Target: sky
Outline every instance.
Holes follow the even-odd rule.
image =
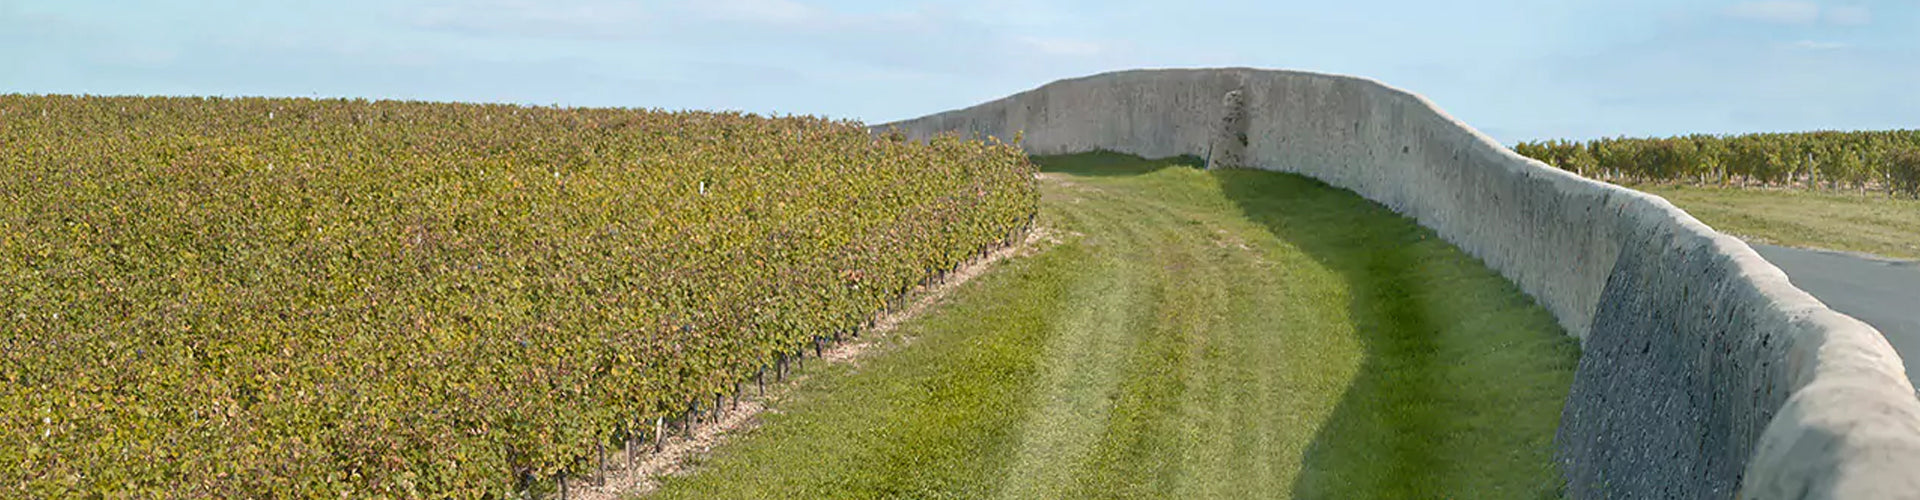
[[[1242,66],[1307,70],[1371,77],[1427,96],[1445,110],[1503,142],[1539,139],[1841,129],[1920,128],[1920,0],[1813,1],[1809,0],[1504,0],[1437,2],[1426,0],[1213,1],[1117,0],[348,0],[314,1],[232,0],[148,2],[96,0],[0,0],[0,93],[345,97],[808,114],[881,123],[977,104],[1064,78],[1135,68]]]

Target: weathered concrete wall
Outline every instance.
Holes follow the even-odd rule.
[[[898,127],[915,140],[948,131],[1011,139],[1023,131],[1022,147],[1037,155],[1109,150],[1151,157],[1215,155],[1237,127],[1245,127],[1244,151],[1227,151],[1244,166],[1305,174],[1360,194],[1419,221],[1510,279],[1555,315],[1567,332],[1582,339],[1584,352],[1563,416],[1557,443],[1571,494],[1577,497],[1695,498],[1739,496],[1753,498],[1875,498],[1920,496],[1920,406],[1897,355],[1873,328],[1823,307],[1740,241],[1714,231],[1661,198],[1579,177],[1515,154],[1413,94],[1362,78],[1307,73],[1237,69],[1130,71],[1066,80],[974,107],[876,127]],[[1229,111],[1236,99],[1244,109],[1236,125]]]

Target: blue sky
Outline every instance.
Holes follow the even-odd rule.
[[[1831,129],[1920,128],[1920,0],[1854,1],[1503,0],[1464,2],[1386,0],[1252,1],[1013,0],[845,1],[757,0],[470,0],[202,1],[0,0],[0,93],[335,96],[815,114],[878,123],[970,105],[1067,77],[1138,67],[1248,66],[1301,69],[1369,76],[1419,93],[1504,142],[1538,138]]]

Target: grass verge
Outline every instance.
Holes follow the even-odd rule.
[[[1858,193],[1825,191],[1649,184],[1630,187],[1664,197],[1716,229],[1754,241],[1779,245],[1860,252],[1905,259],[1920,259],[1920,200],[1893,197],[1884,193]]]
[[[1534,498],[1558,492],[1550,445],[1579,351],[1548,314],[1491,271],[1411,222],[1345,191],[1297,176],[1255,171],[1208,172],[1182,166],[1184,160],[1148,161],[1109,153],[1039,159],[1046,170],[1041,218],[1063,241],[1036,255],[1006,262],[891,334],[892,352],[808,378],[759,427],[709,456],[693,475],[665,480],[658,495],[668,498],[1022,498],[1415,497]]]

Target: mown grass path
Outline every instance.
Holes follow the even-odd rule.
[[[851,364],[826,365],[766,414],[761,426],[713,453],[690,476],[666,480],[657,495],[669,498],[1432,498],[1537,498],[1557,493],[1550,445],[1579,351],[1548,314],[1478,263],[1416,225],[1354,195],[1296,176],[1254,171],[1205,172],[1169,162],[1096,154],[1044,159],[1042,223],[1055,239],[1033,255],[1006,262],[881,341],[885,352]]]

